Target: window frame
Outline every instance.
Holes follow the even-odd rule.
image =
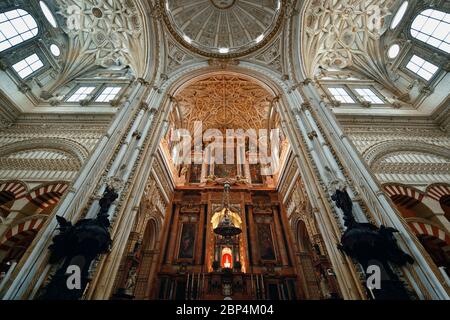
[[[435,52],[437,51],[446,55],[450,55],[450,53],[447,52],[439,48],[428,43],[417,38],[412,35],[413,28],[412,27],[415,20],[425,11],[430,9],[431,10],[439,11],[445,14],[450,14],[450,12],[448,12],[441,10],[437,10],[428,6],[422,8],[412,17],[411,21],[408,26],[408,30],[406,33],[408,38],[415,42],[417,44]]]
[[[39,52],[35,52],[30,55],[21,58],[16,62],[12,64],[11,63],[11,68],[17,77],[23,81],[25,81],[33,77],[35,77],[45,71],[45,67],[47,66],[45,59],[44,60],[40,54],[39,56]],[[33,56],[36,55],[41,63],[42,63],[42,65],[39,69],[35,70],[31,73],[24,77],[22,77],[19,73],[14,67],[14,66],[31,57]],[[26,67],[31,67],[28,62],[24,61],[26,62],[28,66]],[[25,68],[21,70],[21,71],[25,69]]]
[[[385,96],[380,93],[373,85],[351,85],[349,86],[351,90],[357,98],[357,100],[361,103],[368,102],[376,106],[387,105],[388,103]],[[375,103],[370,101],[366,101],[356,90],[357,89],[368,89],[372,91],[376,97],[382,101],[381,103]]]
[[[124,84],[114,83],[107,83],[109,84],[104,84],[98,87],[98,89],[93,96],[92,102],[96,104],[110,104],[111,101],[117,100],[117,98],[121,96],[125,89],[125,88]],[[119,92],[116,95],[114,99],[108,102],[101,102],[97,101],[97,100],[108,87],[120,88]]]
[[[408,75],[413,79],[417,79],[424,82],[428,84],[433,82],[438,76],[439,74],[442,70],[441,66],[433,61],[428,60],[423,57],[423,52],[411,51],[405,58],[401,67],[401,70]],[[434,65],[438,68],[431,78],[427,80],[418,74],[408,68],[407,66],[410,62],[413,56],[416,56]]]
[[[33,42],[40,37],[41,33],[42,33],[43,27],[40,20],[28,10],[22,6],[20,7],[11,7],[3,8],[0,14],[3,13],[3,14],[16,10],[22,10],[24,11],[31,16],[36,24],[37,32],[34,36],[17,44],[5,49],[1,51],[0,50],[0,55],[3,55],[9,51],[28,45]],[[9,40],[5,40],[5,41],[9,41],[10,38],[9,38],[4,37]],[[30,30],[26,31],[30,33]]]
[[[350,87],[348,85],[342,84],[336,84],[328,83],[325,87],[328,95],[335,101],[336,101],[343,105],[358,105],[359,103],[357,98]],[[353,101],[354,102],[340,102],[342,101],[336,99],[335,95],[329,90],[334,88],[339,89],[339,88],[344,89]]]
[[[75,101],[69,101],[78,90],[84,87],[94,87],[93,91],[86,96],[91,98],[88,101],[90,104],[98,89],[99,85],[98,84],[90,83],[78,83],[75,87],[66,94],[63,100],[66,103],[71,104],[75,104],[79,105],[83,100]]]

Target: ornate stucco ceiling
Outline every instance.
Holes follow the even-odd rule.
[[[386,29],[387,18],[392,14],[391,9],[395,0],[368,1],[364,0],[309,0],[304,14],[302,36],[302,59],[306,75],[313,78],[319,67],[325,70],[339,71],[347,68],[356,71],[370,79],[375,80],[399,96],[403,94],[396,87],[386,67],[384,56],[384,50],[380,45],[380,38]]]
[[[340,69],[351,66],[355,61],[357,57],[368,53],[370,45],[374,42],[378,41],[384,26],[384,18],[390,13],[388,8],[392,5],[393,0],[369,1],[358,0],[354,1],[344,0],[334,0],[330,1],[320,0],[312,0],[307,8],[304,23],[304,40],[303,44],[305,52],[307,71],[310,75],[314,72],[314,68],[320,65],[325,68]]]
[[[123,67],[136,64],[135,59],[132,55],[137,53],[132,52],[133,46],[142,45],[142,20],[134,2],[130,0],[57,0],[60,10],[60,14],[66,19],[65,30],[70,37],[77,40],[82,50],[89,54],[95,54],[95,64],[106,67],[114,66]]]
[[[181,119],[181,126],[193,132],[195,121],[202,121],[203,130],[212,129],[217,129],[221,130],[226,129],[255,129],[266,128],[269,115],[270,107],[273,98],[270,93],[258,84],[247,79],[230,74],[220,74],[208,77],[189,85],[175,97],[180,115]]]
[[[169,29],[172,33],[182,44],[198,53],[206,56],[223,57],[234,57],[251,52],[265,45],[273,36],[279,28],[284,9],[281,0],[161,0],[164,4],[165,11],[164,18]]]

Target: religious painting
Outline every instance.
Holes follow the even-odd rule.
[[[271,225],[266,223],[261,223],[263,224],[257,224],[257,229],[259,246],[260,256],[262,260],[276,260],[276,258],[274,246],[271,229]]]
[[[193,259],[194,257],[195,240],[196,230],[196,224],[192,223],[184,223],[182,226],[182,230],[180,240],[178,259]]]
[[[237,168],[235,164],[215,164],[214,173],[215,176],[221,178],[229,178],[236,177],[237,175]]]
[[[249,165],[251,180],[253,184],[263,184],[263,179],[261,173],[261,168],[260,164],[251,164]]]
[[[200,183],[201,180],[202,166],[201,164],[192,164],[191,166],[190,173],[190,177],[189,181],[192,183]]]

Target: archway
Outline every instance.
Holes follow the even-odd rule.
[[[432,210],[421,201],[426,197],[424,193],[412,187],[398,184],[387,184],[389,185],[384,185],[384,189],[391,199],[404,218],[421,218],[428,219],[433,218],[434,214]]]
[[[442,207],[445,213],[445,217],[450,221],[450,195],[444,195],[440,200],[441,207]]]
[[[13,262],[19,262],[33,241],[36,235],[43,225],[45,221],[45,217],[41,216],[37,216],[18,223],[10,228],[3,237],[0,242],[0,272],[6,272]]]
[[[243,181],[264,185],[268,180],[262,173],[264,169],[262,165],[248,160],[258,157],[258,147],[261,147],[262,135],[266,134],[278,139],[275,147],[275,143],[268,142],[275,154],[270,156],[278,160],[270,163],[274,172],[272,184],[276,184],[276,173],[281,165],[289,147],[288,140],[281,127],[281,119],[276,103],[277,99],[274,91],[265,83],[250,75],[226,70],[200,74],[188,79],[175,89],[168,107],[168,129],[165,136],[161,142],[161,146],[174,166],[173,170],[176,174],[175,181],[180,184],[191,182],[200,184],[209,179],[222,179],[238,177]],[[187,155],[182,142],[186,135],[190,135],[191,152]],[[254,141],[256,145],[252,154],[249,145]],[[221,151],[217,152],[218,144],[222,144]],[[186,154],[192,162],[185,162]],[[196,145],[196,139],[201,139],[200,145]],[[204,164],[197,161],[200,155]],[[240,166],[235,166],[236,162],[240,162]],[[211,138],[206,143],[208,134]],[[241,135],[243,140],[239,140],[238,135]],[[250,138],[251,133],[255,135]],[[229,141],[233,146],[229,146]]]
[[[22,198],[26,195],[28,191],[27,186],[23,183],[19,181],[8,181],[0,184],[0,222],[4,221],[10,213],[10,210],[14,204],[15,201]]]
[[[433,211],[426,205],[422,201],[426,194],[409,186],[399,185],[385,185],[384,188],[402,216],[408,221],[411,228],[414,232],[424,248],[438,267],[444,267],[447,273],[449,272],[448,267],[449,260],[450,240],[444,231],[434,225],[435,215]]]
[[[434,185],[430,185],[427,189],[427,195],[428,195],[433,199],[439,202],[445,214],[445,216],[450,222],[450,186],[447,184],[432,184]]]
[[[145,299],[149,296],[153,279],[151,279],[152,275],[152,270],[156,264],[156,260],[158,256],[155,251],[159,235],[159,230],[157,226],[157,222],[153,219],[147,221],[141,246],[139,266],[136,266],[136,270],[132,270],[129,272],[136,272],[137,277],[135,286],[134,291],[134,295],[136,299]]]
[[[59,202],[68,188],[69,184],[65,182],[53,182],[48,184],[40,186],[32,190],[26,197],[28,202],[20,211],[27,214],[39,214],[50,215],[53,210]]]
[[[423,246],[437,266],[443,268],[450,276],[450,235],[436,225],[429,223],[425,220],[421,219],[407,219],[409,225]]]
[[[305,222],[301,220],[300,219],[297,223],[296,233],[297,241],[299,248],[300,252],[309,253],[307,254],[312,254],[313,247],[310,240]]]
[[[421,243],[430,256],[433,261],[439,268],[443,268],[450,277],[450,245],[444,241],[434,236],[425,235],[421,235],[417,237]]]

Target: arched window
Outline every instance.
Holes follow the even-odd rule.
[[[34,37],[38,34],[38,27],[36,21],[27,11],[20,9],[16,9],[4,13],[0,13],[0,52],[15,46],[21,43]]]
[[[428,9],[421,12],[414,20],[411,27],[411,35],[415,38],[445,52],[450,53],[450,14],[436,10]]]

